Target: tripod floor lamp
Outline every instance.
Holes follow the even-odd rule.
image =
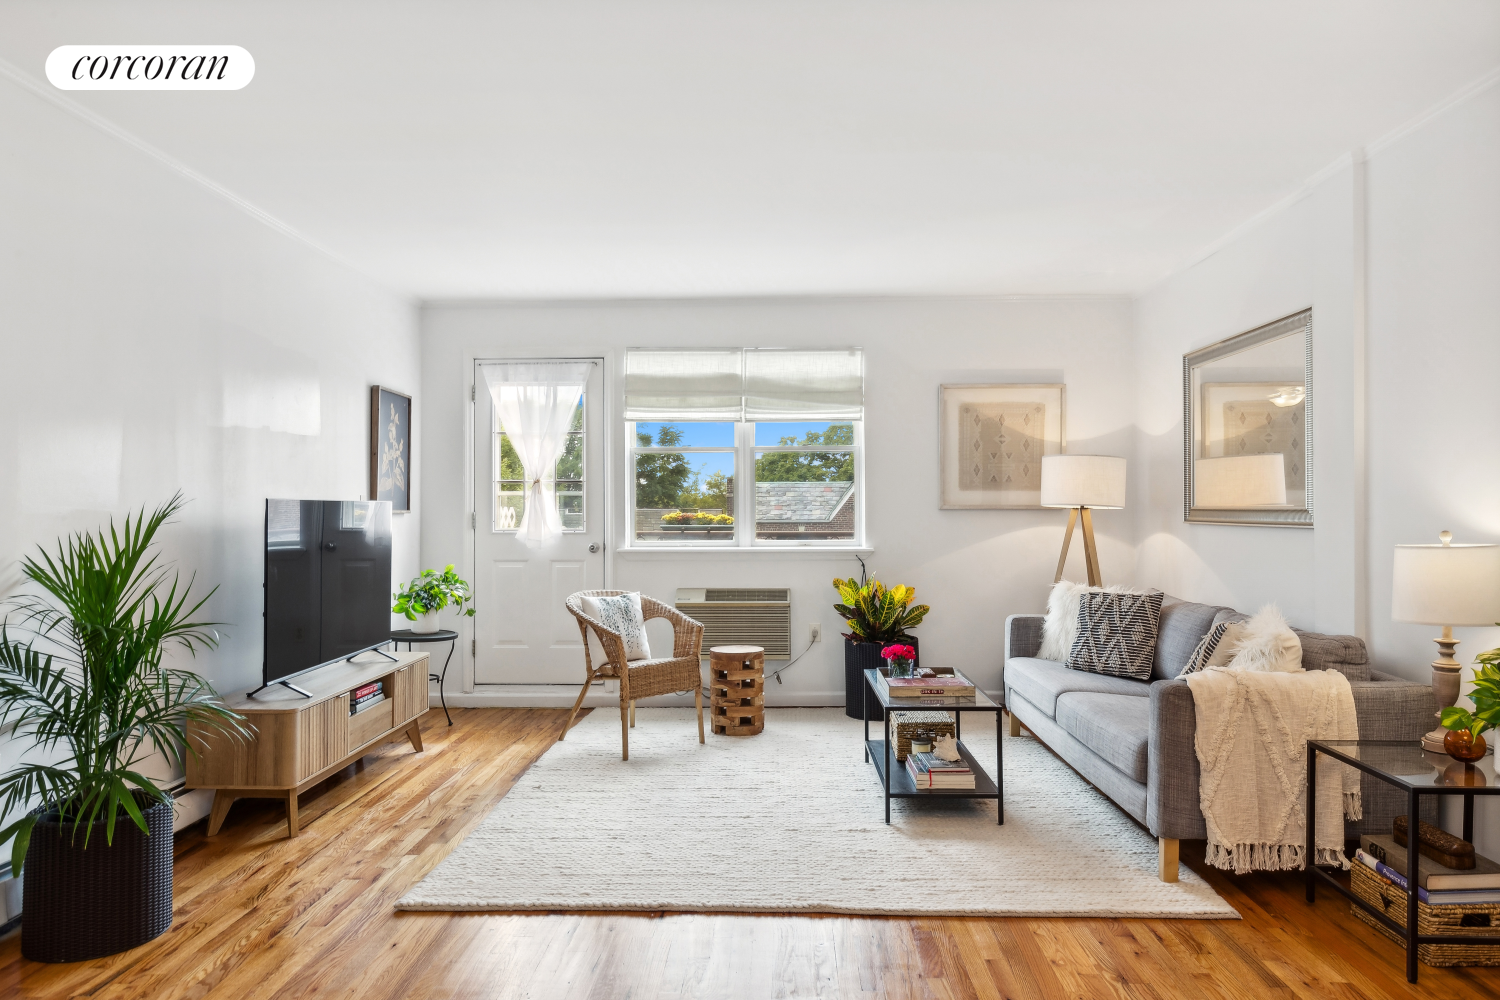
[[[1126,504],[1126,459],[1117,457],[1084,455],[1054,455],[1042,457],[1040,501],[1043,507],[1069,508],[1070,512],[1054,583],[1061,580],[1075,526],[1081,521],[1089,586],[1103,586],[1090,513],[1091,509],[1122,509]]]

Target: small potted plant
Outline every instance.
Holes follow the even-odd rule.
[[[896,678],[908,678],[913,676],[913,667],[916,655],[916,649],[910,645],[900,644],[887,645],[879,654],[889,662],[890,676]]]
[[[863,718],[864,670],[879,667],[884,647],[898,642],[912,650],[912,660],[917,659],[917,639],[909,631],[922,621],[930,610],[928,605],[912,605],[915,588],[899,585],[887,589],[880,581],[856,580],[852,578],[832,581],[841,599],[834,609],[848,624],[850,631],[845,633],[846,715],[855,718]],[[876,707],[871,714],[872,719],[884,718]]]
[[[1481,759],[1487,753],[1487,744],[1481,733],[1500,725],[1500,647],[1478,655],[1475,660],[1480,666],[1475,675],[1473,688],[1467,696],[1474,704],[1473,711],[1456,706],[1444,708],[1441,714],[1441,725],[1451,731],[1445,736],[1444,747],[1451,758],[1466,763]]]
[[[476,613],[472,606],[465,609],[465,604],[471,605],[473,600],[470,585],[456,574],[454,564],[448,564],[442,573],[429,569],[422,571],[421,575],[401,587],[391,611],[401,614],[414,623],[411,627],[412,633],[429,634],[439,631],[438,613],[450,604],[454,604],[462,617],[472,617]]]

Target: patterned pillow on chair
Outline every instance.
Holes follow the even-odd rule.
[[[633,660],[651,657],[645,631],[643,615],[639,592],[634,592],[612,597],[582,597],[583,613],[623,636],[627,660]],[[589,637],[591,644],[596,640],[591,630]]]
[[[1150,679],[1158,633],[1163,595],[1160,591],[1147,594],[1088,592],[1083,594],[1079,605],[1077,631],[1066,665],[1072,669],[1143,680]]]

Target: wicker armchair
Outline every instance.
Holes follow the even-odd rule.
[[[669,606],[641,595],[643,619],[665,618],[673,625],[674,647],[671,657],[627,661],[623,637],[583,612],[582,597],[621,596],[626,591],[594,590],[575,593],[566,598],[566,606],[578,621],[584,647],[587,676],[558,740],[564,739],[578,712],[590,685],[598,679],[618,678],[622,732],[622,760],[628,760],[628,729],[635,725],[635,703],[637,699],[689,690],[694,692],[700,744],[704,742],[701,663],[702,625]],[[591,627],[609,657],[606,662],[595,666],[587,638]]]

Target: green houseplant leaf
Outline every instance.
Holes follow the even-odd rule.
[[[454,564],[448,564],[441,574],[434,570],[426,570],[407,584],[402,585],[394,597],[393,612],[402,614],[409,620],[416,621],[421,614],[446,608],[450,603],[455,605],[462,616],[471,617],[476,614],[472,605],[465,610],[465,604],[473,605],[470,585],[456,574]]]
[[[873,642],[886,644],[911,637],[908,631],[922,621],[930,610],[926,605],[911,606],[916,588],[899,585],[888,589],[878,580],[863,584],[851,577],[847,579],[834,578],[833,585],[840,599],[833,608],[848,624],[850,631],[842,634],[848,639],[859,642]]]
[[[1500,727],[1500,647],[1476,655],[1476,662],[1479,666],[1475,673],[1472,690],[1465,696],[1475,705],[1472,711],[1456,706],[1443,709],[1440,718],[1441,726],[1454,731],[1468,730],[1476,739],[1486,731]]]
[[[153,546],[157,532],[184,505],[180,493],[148,515],[144,509],[94,534],[78,533],[22,562],[23,575],[43,592],[8,602],[10,618],[0,625],[0,726],[14,725],[13,736],[47,752],[52,764],[20,763],[0,776],[0,814],[31,810],[0,832],[0,845],[11,840],[13,870],[20,874],[33,827],[41,812],[54,812],[87,842],[94,821],[103,818],[106,840],[111,843],[120,814],[150,834],[140,805],[169,799],[166,792],[135,769],[140,761],[160,751],[174,767],[199,750],[186,737],[189,722],[234,735],[244,735],[239,716],[220,703],[211,685],[197,674],[164,665],[164,654],[172,646],[193,655],[218,643],[211,623],[196,618],[213,591],[194,601],[191,584],[159,564]]]

